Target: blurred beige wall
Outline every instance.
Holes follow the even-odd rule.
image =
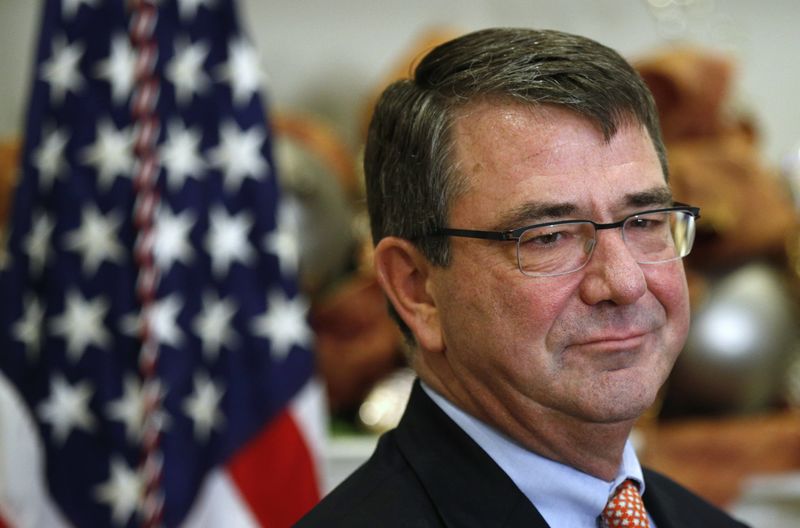
[[[400,2],[392,0],[241,0],[240,7],[245,23],[261,54],[268,77],[273,108],[307,111],[328,118],[349,142],[356,144],[362,104],[373,87],[418,33],[431,26],[444,24],[468,30],[497,25],[516,25],[560,29],[592,36],[633,58],[664,44],[675,35],[689,41],[734,52],[740,64],[737,101],[756,115],[761,127],[765,155],[770,163],[777,163],[800,143],[800,106],[796,101],[800,80],[800,4],[795,0],[577,0],[411,0]],[[41,0],[0,0],[0,137],[17,134],[21,128]]]

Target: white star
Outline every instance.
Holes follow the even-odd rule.
[[[53,38],[52,54],[41,66],[41,77],[50,84],[52,102],[58,104],[62,102],[66,92],[76,92],[82,88],[84,83],[79,71],[78,66],[84,51],[84,46],[77,42],[68,45],[63,36],[59,35]]]
[[[228,61],[218,68],[218,78],[230,83],[234,102],[238,107],[249,103],[253,95],[257,92],[264,77],[263,73],[260,69],[258,57],[254,48],[243,38],[238,38],[229,42],[229,52]]]
[[[184,337],[177,320],[183,303],[179,295],[173,294],[165,299],[159,300],[154,306],[148,316],[150,323],[159,343],[165,344],[177,348],[182,344]]]
[[[130,94],[134,85],[135,77],[135,71],[136,55],[127,35],[118,32],[112,37],[110,54],[108,58],[98,62],[95,68],[95,72],[98,77],[107,81],[111,84],[113,101],[117,104],[121,104],[125,102]]]
[[[225,390],[219,387],[203,373],[199,372],[194,375],[194,392],[184,400],[183,408],[186,413],[194,422],[195,437],[202,442],[206,440],[213,429],[217,429],[224,424],[224,417],[219,409],[219,405]]]
[[[255,252],[248,239],[248,234],[254,224],[249,214],[243,212],[231,217],[222,207],[214,207],[210,213],[210,223],[205,242],[205,246],[212,260],[212,267],[215,275],[224,277],[228,273],[233,262],[238,261],[247,267],[255,258]]]
[[[230,350],[235,347],[238,341],[237,335],[233,330],[232,324],[233,318],[237,311],[237,307],[235,303],[229,300],[222,300],[216,295],[206,292],[203,297],[203,309],[195,318],[193,322],[193,328],[201,340],[205,357],[210,361],[217,358],[223,345]]]
[[[270,293],[267,300],[267,308],[265,313],[252,319],[251,329],[256,335],[267,338],[271,343],[271,351],[274,359],[283,359],[287,357],[293,345],[305,347],[311,343],[312,335],[306,319],[306,314],[308,310],[308,304],[302,297],[298,296],[290,300],[281,292],[276,290]]]
[[[145,393],[134,375],[126,375],[124,380],[123,393],[119,399],[109,402],[106,407],[106,411],[111,419],[120,421],[124,424],[127,438],[132,444],[140,440],[142,436],[145,417]],[[169,418],[161,407],[150,416],[155,421],[154,424],[158,429],[163,430],[169,426]],[[160,383],[156,381],[151,384],[148,390],[153,391],[152,399],[159,402],[163,399],[164,391]]]
[[[98,501],[108,505],[112,512],[112,520],[115,525],[122,526],[126,525],[132,516],[139,508],[142,503],[142,499],[145,488],[143,476],[137,472],[132,470],[124,460],[118,456],[112,456],[110,463],[110,470],[109,479],[104,483],[95,487],[94,494]]]
[[[78,227],[72,231],[64,234],[63,245],[66,249],[82,253],[83,261],[83,272],[88,276],[95,274],[103,261],[121,263],[125,256],[125,249],[118,239],[117,231],[123,220],[117,212],[112,211],[104,217],[94,204],[84,206],[82,213],[82,220]]]
[[[89,383],[84,381],[71,386],[62,375],[56,374],[51,381],[51,388],[50,395],[38,406],[37,411],[41,420],[51,424],[54,441],[62,445],[73,429],[82,429],[90,433],[96,425],[94,417],[90,413],[88,406],[94,390]]]
[[[124,317],[122,323],[122,328],[125,333],[134,336],[140,335],[145,321],[149,322],[150,330],[159,344],[166,345],[177,348],[183,343],[184,335],[179,326],[177,319],[183,305],[181,297],[177,294],[173,294],[168,297],[159,300],[141,314],[130,314]]]
[[[50,322],[50,329],[55,335],[63,337],[67,343],[67,356],[74,362],[79,360],[91,344],[104,350],[110,344],[111,336],[104,326],[103,321],[109,309],[109,302],[100,296],[92,300],[85,299],[82,295],[74,290],[67,292],[64,311],[62,315],[53,318]]]
[[[209,155],[213,165],[223,171],[226,190],[230,193],[238,191],[245,178],[264,179],[269,173],[269,167],[260,150],[266,138],[266,132],[261,128],[255,125],[246,131],[241,130],[234,122],[227,121],[221,126],[220,139],[220,144],[211,151]]]
[[[154,238],[153,253],[158,268],[164,273],[168,272],[175,262],[180,262],[188,266],[193,259],[193,250],[190,239],[190,232],[195,223],[196,219],[189,209],[177,214],[173,214],[166,205],[161,207],[157,217],[154,229]]]
[[[134,163],[133,152],[134,137],[129,130],[116,128],[108,119],[103,119],[98,125],[94,143],[82,150],[80,154],[80,160],[94,167],[98,174],[98,184],[102,191],[106,191],[110,189],[116,177],[120,176],[125,177],[130,175]]]
[[[11,330],[14,338],[25,345],[29,360],[33,361],[38,359],[42,337],[42,326],[45,312],[43,304],[34,296],[27,294],[24,300],[24,313],[20,319],[13,325]]]
[[[215,4],[216,0],[178,0],[180,15],[181,19],[185,21],[194,18],[200,5],[204,5],[210,9]]]
[[[278,257],[281,271],[284,276],[291,276],[296,274],[299,268],[300,254],[299,238],[300,210],[297,201],[285,195],[279,206],[277,216],[277,226],[275,230],[266,234],[264,238],[263,246],[266,251]]]
[[[28,256],[30,265],[30,272],[35,275],[40,275],[47,262],[51,247],[51,237],[55,224],[53,220],[45,213],[41,212],[33,213],[31,229],[23,241],[23,246]]]
[[[126,375],[123,384],[123,394],[119,399],[109,402],[106,407],[108,415],[111,419],[121,421],[125,425],[126,435],[132,443],[141,438],[141,429],[143,421],[144,411],[144,400],[141,393],[140,385],[134,376],[130,375]]]
[[[168,125],[166,139],[160,150],[162,164],[165,168],[168,187],[174,192],[180,191],[189,176],[198,179],[205,167],[200,151],[201,131],[196,128],[187,128],[178,120],[172,120]]]
[[[67,131],[60,129],[54,130],[46,126],[43,133],[44,137],[32,154],[32,164],[39,172],[39,185],[42,190],[49,191],[52,187],[54,180],[63,175],[67,166],[65,160],[64,154],[67,143],[69,139],[69,135]]]
[[[70,20],[74,17],[78,10],[81,4],[85,4],[93,7],[96,6],[98,0],[62,0],[62,13],[65,20]]]
[[[179,105],[185,105],[195,93],[199,94],[205,91],[210,85],[210,81],[203,69],[203,64],[209,52],[209,47],[207,43],[201,42],[190,44],[184,39],[176,39],[176,45],[175,54],[166,67],[166,77],[170,79],[174,85],[176,101]]]

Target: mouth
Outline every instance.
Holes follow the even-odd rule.
[[[630,351],[640,348],[644,342],[648,334],[646,331],[637,331],[629,333],[592,336],[572,344],[569,348],[573,348],[585,351],[601,353],[606,353]]]
[[[633,367],[641,366],[644,359],[643,351],[647,350],[646,342],[648,333],[631,333],[593,336],[568,346],[565,350],[565,361],[571,364],[580,365],[584,368],[590,364],[596,373],[605,373],[626,372]]]

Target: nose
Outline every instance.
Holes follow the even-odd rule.
[[[633,304],[647,292],[647,283],[642,269],[627,247],[622,237],[621,229],[612,229],[597,232],[596,236],[597,240],[590,260],[583,270],[583,276],[580,286],[580,295],[586,304],[592,305],[608,301],[620,305]]]

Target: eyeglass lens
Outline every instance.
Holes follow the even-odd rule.
[[[542,276],[565,274],[580,269],[589,261],[596,242],[596,227],[590,222],[581,221],[547,226],[536,227],[523,232],[518,241],[517,248],[519,267],[525,275]],[[678,259],[688,255],[692,247],[694,236],[694,217],[688,211],[667,211],[640,214],[627,218],[622,226],[622,235],[628,249],[636,260],[642,264],[659,263]]]

